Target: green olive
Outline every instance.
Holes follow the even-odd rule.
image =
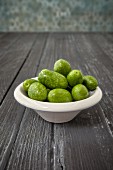
[[[40,101],[42,101],[46,100],[47,96],[47,91],[46,87],[42,84],[38,82],[33,82],[35,83],[32,83],[28,90],[28,96],[32,99]]]
[[[89,93],[87,89],[84,85],[80,84],[79,84],[75,86],[74,86],[72,90],[72,96],[75,101],[81,100],[85,99],[89,97]]]
[[[57,88],[61,88],[66,89],[68,85],[68,83],[66,77],[61,74],[47,69],[44,69],[39,73],[38,78],[39,82],[40,82],[48,88],[51,89]]]
[[[68,61],[67,61],[63,59],[59,59],[59,60],[55,62],[54,67],[54,71],[59,73],[65,76],[67,76],[67,74],[71,71],[71,67]]]
[[[88,89],[89,90],[95,90],[98,85],[98,82],[96,78],[92,76],[88,75],[86,76],[84,76],[83,79],[83,83]]]
[[[23,84],[23,89],[27,92],[29,88],[32,83],[37,82],[37,80],[32,79],[28,79],[24,81]]]
[[[49,102],[58,103],[68,102],[72,102],[72,97],[70,92],[64,89],[54,89],[50,91],[48,95],[48,100]]]
[[[69,83],[72,87],[78,84],[82,84],[83,80],[83,76],[80,70],[72,70],[67,76],[68,83]]]

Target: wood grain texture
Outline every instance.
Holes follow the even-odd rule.
[[[52,143],[53,133],[52,129],[53,125],[43,120],[38,114],[33,111],[29,109],[27,109],[24,115],[18,136],[16,141],[14,147],[8,166],[7,170],[25,169],[29,170],[33,169],[35,170],[40,169],[52,169],[53,163],[53,148]],[[36,71],[36,76],[43,68],[47,68],[51,69],[53,68],[54,60],[53,55],[54,57],[54,51],[55,45],[53,37],[50,35],[47,40],[45,47],[41,56],[40,62]],[[38,51],[37,49],[35,55],[37,55]],[[33,56],[35,54],[31,54],[33,58]]]
[[[15,78],[19,72],[23,64],[28,56],[36,37],[36,34],[31,34],[33,35],[27,34],[26,34],[20,38],[16,43],[11,46],[11,49],[13,50],[8,51],[7,49],[7,52],[4,57],[3,56],[0,60],[1,65],[0,70],[0,104],[1,104],[9,89],[13,82]]]
[[[6,33],[0,32],[0,38],[4,36],[6,34],[8,33]]]
[[[113,107],[110,101],[111,101],[111,97],[113,93],[113,85],[112,87],[113,82],[113,78],[112,74],[113,70],[113,53],[110,52],[110,48],[112,51],[113,47],[113,44],[112,44],[106,40],[103,36],[103,35],[98,36],[97,34],[93,34],[92,36],[90,35],[83,36],[83,41],[80,43],[84,43],[85,48],[88,48],[87,52],[87,56],[85,57],[86,61],[89,61],[91,57],[91,60],[87,65],[90,70],[89,70],[90,75],[92,71],[93,71],[92,75],[93,74],[98,78],[99,82],[99,84],[103,92],[103,102],[100,103],[104,109],[105,107],[104,112],[106,119],[107,122],[105,123],[109,122],[111,130],[113,130],[113,115],[111,111],[111,110]],[[104,48],[100,47],[103,44],[104,44],[103,47]],[[106,109],[110,111],[107,112],[105,111]],[[103,42],[105,43],[101,43],[102,42]],[[109,55],[108,53],[109,50]],[[93,70],[91,70],[92,69],[93,67]],[[109,104],[106,103],[108,102]],[[106,108],[108,107],[110,108]]]
[[[20,33],[4,33],[4,35],[3,33],[1,37],[0,35],[0,59],[2,56],[3,58],[5,54],[12,44],[16,42],[20,36],[22,34]]]
[[[92,39],[88,34],[87,39],[87,41],[90,45],[91,43],[93,54],[94,52],[97,59],[98,57],[98,62],[96,62],[97,67],[101,74],[100,83],[103,90],[104,95],[103,100],[103,102],[101,102],[101,107],[104,108],[104,112],[106,120],[106,124],[107,122],[113,134],[113,119],[112,108],[113,108],[112,104],[113,86],[112,87],[113,81],[113,75],[112,77],[113,69],[113,36],[111,36],[111,33],[109,39],[107,37],[110,35],[108,34],[104,34],[107,36],[103,37],[105,36],[103,34],[99,36],[95,35],[92,35]],[[100,61],[101,65],[99,63]]]
[[[37,34],[35,41],[31,48],[30,41],[28,37],[28,33],[25,34],[23,34],[24,43],[24,47],[21,46],[21,40],[14,44],[7,51],[11,53],[14,51],[18,53],[18,46],[21,52],[31,49],[18,72],[8,92],[3,101],[0,114],[0,156],[1,168],[7,170],[83,170],[113,170],[113,110],[113,85],[112,87],[113,81],[112,75],[113,69],[113,55],[112,51],[113,47],[113,34],[109,34],[93,33],[53,33]],[[45,121],[36,113],[30,109],[26,109],[15,101],[12,97],[14,88],[22,81],[28,78],[36,76],[43,68],[53,69],[54,62],[60,58],[67,59],[71,64],[73,69],[80,69],[85,74],[90,74],[96,77],[99,81],[99,85],[103,92],[103,98],[100,103],[93,107],[82,111],[76,118],[69,122],[64,124],[53,124]],[[22,59],[19,54],[16,59],[18,60]],[[12,62],[9,59],[9,66]],[[30,37],[33,34],[29,34]],[[28,47],[26,44],[28,41]]]
[[[104,113],[105,103],[102,102],[92,109],[88,109],[84,111],[83,110],[79,116],[74,120],[66,124],[60,125],[54,125],[54,137],[55,145],[54,143],[55,153],[55,169],[64,169],[69,170],[78,169],[76,170],[83,169],[98,169],[96,170],[103,169],[112,169],[113,165],[113,157],[112,159],[113,151],[113,147],[111,143],[113,143],[113,136],[111,130],[106,122],[106,118]],[[90,74],[96,76],[100,81],[102,75],[105,78],[103,74],[104,72],[102,65],[102,59],[98,53],[100,49],[99,47],[94,48],[94,44],[88,42],[88,35],[91,39],[91,34],[74,34],[66,36],[69,38],[65,38],[65,43],[62,42],[62,38],[57,47],[57,50],[62,56],[65,52],[69,55],[68,60],[71,60],[73,68],[81,69],[85,74]],[[101,82],[100,86],[103,87],[103,93],[105,93],[106,89],[104,85]],[[113,109],[113,104],[109,104],[108,107]],[[64,49],[69,49],[68,53],[62,50]],[[112,82],[109,82],[109,87],[111,87]],[[62,48],[60,47],[62,43]],[[107,107],[106,109],[110,111]],[[100,105],[104,105],[103,107]]]
[[[19,73],[15,79],[2,104],[0,108],[0,169],[4,169],[10,156],[13,145],[18,132],[19,128],[25,109],[24,107],[17,103],[13,96],[14,90],[18,84],[19,84],[24,80],[29,77],[34,77],[35,73],[36,73],[37,65],[40,61],[40,59],[46,39],[46,34],[42,36],[42,35],[38,34],[40,35],[34,35],[37,37],[38,41],[38,42],[36,41],[34,46],[29,54],[29,55],[26,53],[28,56],[25,63],[23,65]],[[32,41],[34,40],[31,37]],[[32,53],[33,55],[30,54]],[[32,37],[32,34],[31,35]]]

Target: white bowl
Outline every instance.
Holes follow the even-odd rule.
[[[84,109],[88,108],[95,105],[96,104],[101,100],[102,96],[102,92],[100,88],[98,86],[94,91],[90,93],[90,97],[86,99],[78,101],[66,103],[58,103],[42,102],[38,101],[28,98],[24,90],[23,89],[22,85],[23,83],[19,84],[21,85],[18,85],[14,92],[14,96],[17,101],[21,104],[36,111],[41,117],[47,121],[55,123],[60,123],[67,122],[73,119],[78,113]],[[32,79],[36,79],[38,78],[34,78]]]

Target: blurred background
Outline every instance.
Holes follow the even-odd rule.
[[[0,0],[0,31],[29,31],[33,32],[36,31],[54,31],[52,32],[58,31],[56,32],[63,31],[69,31],[98,32],[98,31],[105,32],[112,32],[113,30],[113,0],[17,0]]]

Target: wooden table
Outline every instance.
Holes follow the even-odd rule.
[[[0,170],[113,170],[113,34],[107,33],[32,33],[0,33],[0,100],[1,104],[0,109]],[[74,119],[68,123],[60,124],[54,124],[44,121],[36,112],[17,103],[13,96],[14,90],[18,84],[28,78],[35,77],[44,68],[53,69],[54,62],[60,58],[67,59],[71,64],[73,69],[80,69],[85,74],[89,74],[94,76],[99,80],[99,85],[103,92],[103,98],[97,105],[83,111]]]

